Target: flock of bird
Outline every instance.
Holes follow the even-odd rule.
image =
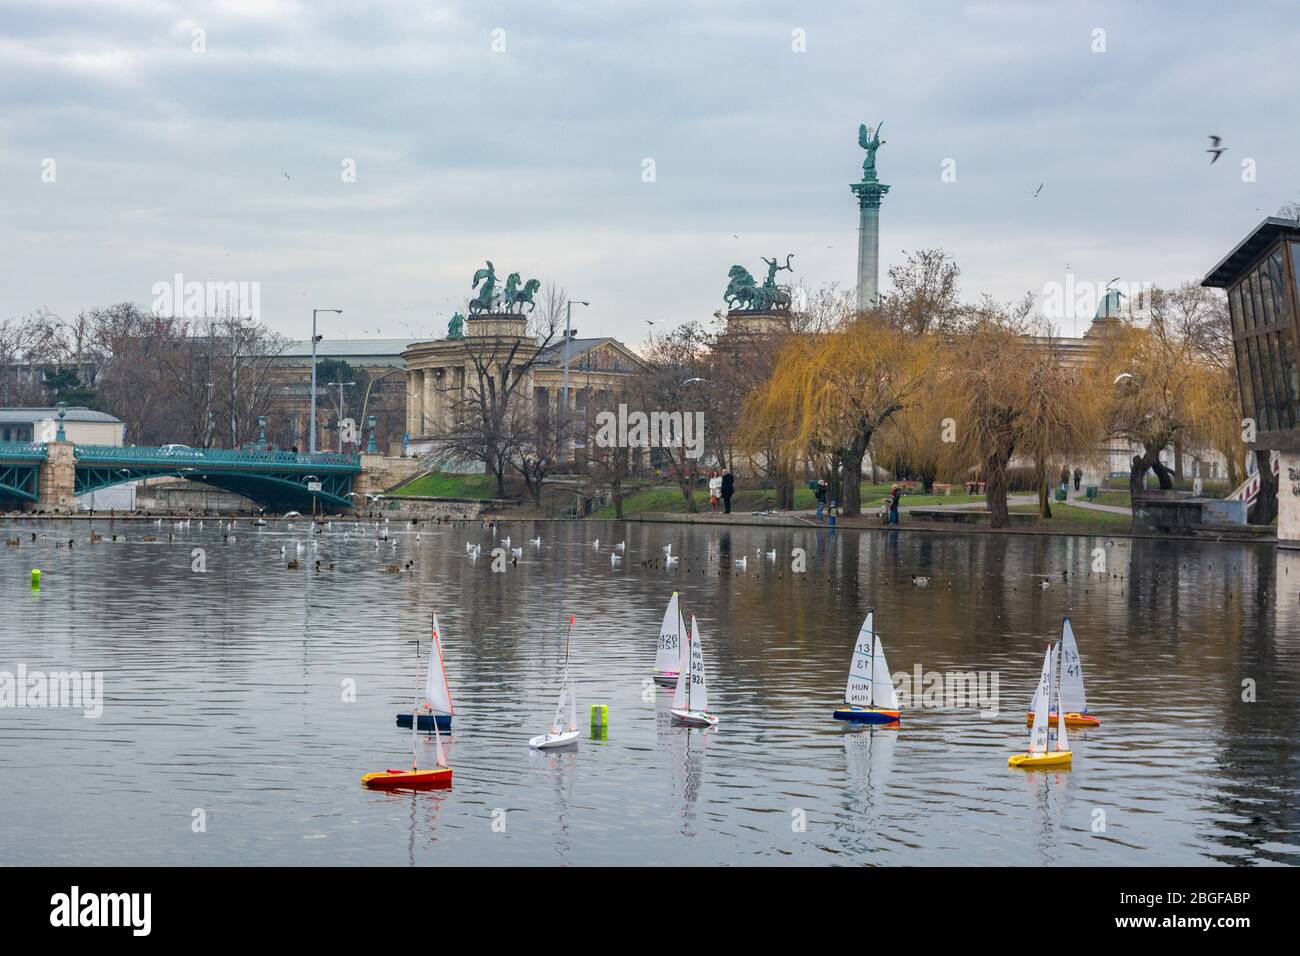
[[[384,573],[398,574],[416,571],[419,552],[398,554],[400,539],[406,546],[423,544],[426,534],[444,534],[446,529],[478,527],[482,535],[491,535],[491,547],[517,568],[529,549],[540,560],[544,539],[539,535],[514,545],[511,523],[468,516],[434,516],[421,520],[405,520],[404,536],[388,517],[303,519],[303,515],[291,511],[278,518],[241,519],[257,537],[266,529],[277,535],[301,530],[304,538],[278,544],[278,556],[286,570],[299,570],[307,563],[317,572],[337,570],[337,561],[319,557],[322,537],[344,542],[369,540]],[[752,577],[762,577],[761,566],[766,564],[779,579],[787,573],[774,548],[729,556],[722,552],[714,553],[711,545],[699,574],[720,576],[725,569],[749,574],[751,558],[758,564]],[[639,559],[640,568],[654,570],[682,570],[690,575],[695,569],[682,566],[682,555],[673,553],[674,545],[670,542],[657,548],[648,548]],[[183,519],[153,519],[152,525],[159,533],[170,523],[166,540],[173,542],[187,531],[203,531],[208,521],[188,517]],[[216,528],[225,544],[237,544],[241,518],[217,518]],[[626,539],[606,546],[611,571],[622,569],[629,554]],[[1053,576],[1066,582],[1068,570],[1036,575],[1036,588],[1049,590]],[[107,539],[113,542],[139,541],[156,542],[162,539],[155,533],[129,539],[126,533],[111,532]],[[465,554],[472,563],[478,561],[486,544],[466,539]],[[931,586],[931,577],[913,573],[909,584],[922,589]],[[603,551],[600,537],[587,542],[576,542],[573,546]],[[76,538],[53,537],[55,547],[73,548]],[[1124,581],[1124,575],[1117,572],[1091,572],[1087,575]],[[807,579],[807,570],[791,567],[790,577]],[[105,540],[105,535],[91,530],[88,538],[92,544]],[[51,540],[51,535],[31,532],[31,541]],[[21,537],[6,538],[7,546],[20,547]],[[1106,548],[1116,547],[1116,542],[1107,540]]]

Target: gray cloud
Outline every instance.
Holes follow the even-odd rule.
[[[583,332],[641,337],[645,320],[707,319],[718,306],[729,264],[793,250],[798,275],[812,284],[853,282],[856,211],[848,186],[860,170],[857,123],[886,120],[880,175],[894,187],[883,208],[882,255],[887,265],[917,247],[943,245],[963,266],[963,292],[1009,298],[1062,279],[1066,261],[1082,276],[1171,283],[1200,276],[1260,218],[1300,193],[1295,177],[1294,72],[1300,29],[1286,4],[967,4],[714,2],[371,4],[253,1],[7,4],[0,12],[0,253],[6,265],[0,311],[13,316],[43,305],[65,314],[127,298],[147,305],[153,283],[173,276],[261,281],[263,316],[281,331],[302,337],[312,304],[346,309],[331,335],[441,329],[482,259],[558,282],[595,305],[583,314]],[[1203,152],[1208,133],[1223,135],[1230,152],[1212,168]],[[41,183],[42,158],[57,160],[58,183]],[[1240,161],[1258,162],[1258,183],[1241,183]],[[358,182],[340,182],[343,158],[357,160]],[[1091,30],[1107,30],[1107,53],[1091,52]],[[207,52],[190,52],[192,29],[206,29]],[[491,53],[491,30],[505,29],[507,52]],[[791,52],[793,29],[807,31],[807,53]],[[641,182],[641,161],[655,159],[657,182]],[[939,180],[945,158],[957,161],[957,182]]]

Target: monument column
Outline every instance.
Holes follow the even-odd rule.
[[[874,131],[864,125],[860,127],[859,142],[868,154],[864,163],[862,180],[849,187],[857,197],[859,206],[859,235],[856,292],[858,310],[874,308],[879,302],[879,212],[882,199],[891,187],[878,181],[875,166],[875,152],[883,142],[878,136],[883,123],[877,125]]]

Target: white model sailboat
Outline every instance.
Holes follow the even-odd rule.
[[[576,744],[579,736],[576,718],[576,699],[570,678],[569,663],[569,654],[574,618],[571,614],[566,642],[565,659],[560,692],[550,732],[529,739],[529,747],[540,750],[558,748]],[[566,700],[568,705],[567,731],[564,722]]]
[[[670,712],[676,722],[697,726],[715,726],[719,719],[717,715],[708,712],[708,695],[700,631],[694,614],[687,636],[687,643],[683,648],[679,674],[674,695],[673,705]]]
[[[853,722],[882,724],[900,722],[901,713],[898,700],[879,636],[874,630],[874,610],[869,610],[857,637],[852,654],[844,699],[845,706],[832,712],[835,719]]]
[[[1071,766],[1072,760],[1063,712],[1060,702],[1060,693],[1053,679],[1056,667],[1056,648],[1048,647],[1033,703],[1035,715],[1027,751],[1022,754],[1015,754],[1008,758],[1008,766],[1026,768],[1063,768]],[[1049,737],[1049,710],[1055,688],[1057,701],[1057,735],[1055,747],[1051,748]]]
[[[1084,686],[1081,659],[1069,619],[1065,617],[1059,649],[1060,662],[1059,699],[1065,710],[1064,718],[1067,726],[1088,728],[1100,726],[1100,719],[1088,712]],[[1035,719],[1037,694],[1031,703],[1027,717],[1027,724],[1032,725]],[[1049,715],[1049,722],[1057,719],[1057,714],[1053,711]]]
[[[423,704],[415,718],[411,713],[399,713],[396,718],[397,726],[410,727],[414,718],[417,723],[417,730],[425,732],[450,732],[454,713],[454,706],[451,697],[441,649],[439,621],[434,612],[432,626],[432,636]]]
[[[682,643],[686,629],[680,609],[678,592],[673,592],[666,609],[661,626],[652,678],[657,685],[673,688],[677,684],[682,656]]]

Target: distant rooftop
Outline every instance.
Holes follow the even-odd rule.
[[[0,424],[27,424],[46,419],[57,418],[59,410],[55,407],[8,407],[0,409]],[[66,409],[65,422],[92,422],[121,424],[121,420],[107,413],[82,407],[70,407]]]
[[[371,359],[392,359],[396,365],[401,363],[401,353],[407,349],[411,340],[406,338],[396,339],[389,338],[381,339],[356,338],[354,339],[326,339],[317,343],[316,352],[318,359],[353,357]],[[304,359],[310,362],[311,352],[311,340],[303,340],[294,342],[281,353],[280,358],[297,359]]]
[[[561,365],[566,354],[565,349],[565,343],[562,336],[539,353],[538,364],[549,365]],[[597,347],[606,342],[617,341],[609,337],[589,338],[575,338],[569,341],[569,350],[567,354],[571,360],[579,356],[584,352]]]

